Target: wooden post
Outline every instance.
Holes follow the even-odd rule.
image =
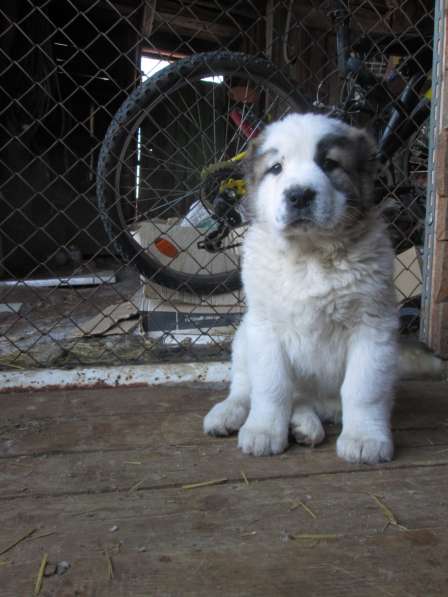
[[[156,7],[156,0],[145,0],[144,3],[141,28],[143,37],[145,38],[149,38],[152,32],[154,22]]]
[[[448,4],[446,0],[440,2],[444,24],[440,45],[435,48],[440,54],[440,66],[438,70],[439,86],[440,86],[438,116],[434,125],[438,133],[436,139],[433,184],[434,203],[433,234],[433,243],[427,243],[427,250],[430,251],[431,272],[429,300],[427,307],[427,328],[423,335],[429,347],[442,357],[448,358],[448,36]]]

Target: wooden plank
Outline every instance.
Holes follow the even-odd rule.
[[[167,413],[177,412],[182,413],[193,412],[197,414],[205,414],[214,403],[225,398],[227,391],[223,384],[192,384],[165,385],[146,387],[129,387],[69,390],[34,391],[0,394],[0,406],[3,420],[17,418],[17,422],[23,419],[44,418],[64,419],[93,418],[99,416],[120,415],[132,413],[142,414]],[[413,415],[424,417],[425,425],[432,416],[436,420],[441,417],[437,413],[448,416],[448,384],[444,382],[427,380],[402,382],[397,385],[395,412],[401,417]]]
[[[217,399],[221,399],[224,394],[211,388],[201,388],[197,386],[168,388],[104,390],[18,394],[1,398],[4,417],[0,429],[0,458],[15,458],[28,455],[40,456],[56,453],[81,453],[104,450],[128,450],[138,449],[157,450],[160,446],[171,447],[202,446],[209,445],[211,440],[202,433],[202,418]],[[448,421],[448,394],[447,383],[405,383],[399,389],[394,424],[396,430],[416,429],[425,430],[436,429],[445,431]],[[338,433],[338,428],[329,426],[328,433],[331,437]]]
[[[30,496],[36,497],[92,493],[113,493],[132,494],[151,489],[160,489],[211,480],[218,477],[238,481],[243,479],[242,472],[251,481],[274,478],[304,478],[332,473],[413,468],[448,464],[448,428],[439,430],[399,432],[395,433],[396,449],[395,459],[390,463],[371,466],[364,465],[352,466],[336,456],[336,436],[332,437],[321,446],[312,448],[294,445],[283,455],[265,459],[244,455],[237,447],[236,438],[221,439],[205,438],[203,445],[165,445],[129,450],[104,451],[100,449],[89,452],[46,454],[4,460],[0,464],[0,500]]]
[[[439,102],[440,104],[438,121],[433,124],[439,132],[435,146],[435,153],[436,163],[434,171],[435,180],[434,191],[434,229],[433,238],[427,249],[432,252],[431,292],[428,306],[425,307],[428,312],[424,315],[428,322],[424,340],[428,343],[429,347],[444,358],[448,358],[448,327],[446,320],[448,313],[448,204],[447,196],[448,192],[448,85],[446,77],[442,77],[440,84]],[[448,34],[447,30],[448,16],[446,10],[443,16],[445,25],[439,50],[440,54],[442,72],[447,72],[448,66]]]
[[[448,302],[448,241],[436,241],[437,246],[434,254],[436,258],[434,265],[434,281],[435,285],[434,290],[434,299],[436,303],[441,303]],[[447,220],[448,218],[448,208],[447,210]]]
[[[220,463],[220,475],[233,479],[240,478],[242,469],[252,479],[269,478],[273,476],[305,476],[350,470],[363,470],[363,467],[352,467],[335,456],[335,440],[341,428],[327,425],[327,441],[315,449],[293,445],[286,454],[270,459],[258,459],[243,455],[237,448],[237,438],[210,438],[202,433],[202,418],[216,397],[215,388],[198,386],[156,388],[153,394],[146,389],[73,391],[14,395],[9,401],[3,396],[3,410],[8,414],[0,431],[0,497],[16,495],[42,495],[113,491],[126,492],[142,481],[141,488],[157,488],[216,478],[216,458]],[[394,420],[396,459],[386,467],[397,468],[434,462],[443,463],[448,457],[448,398],[447,383],[414,383],[401,384]]]
[[[185,491],[179,488],[145,492],[132,496],[100,495],[3,501],[0,515],[3,541],[7,544],[31,528],[38,527],[41,535],[52,532],[49,536],[23,542],[2,557],[8,562],[2,568],[2,597],[12,597],[29,594],[43,552],[48,553],[50,563],[65,559],[72,564],[65,576],[45,578],[43,595],[94,595],[98,597],[114,595],[298,595],[352,596],[369,595],[409,595],[429,597],[448,593],[445,562],[448,546],[446,519],[448,477],[437,468],[421,468],[400,475],[392,470],[339,474],[306,479],[278,479],[247,485],[243,482]],[[384,531],[385,515],[371,497],[378,494],[401,523],[412,530],[408,532],[392,527]],[[334,540],[306,541],[289,537],[299,534],[326,534],[338,536]],[[305,501],[317,516],[313,519],[301,508],[290,510],[297,499]],[[114,578],[108,579],[104,550],[106,546],[113,560]]]
[[[209,408],[218,399],[224,399],[226,391],[221,384],[193,384],[165,385],[146,387],[135,387],[72,389],[63,389],[31,391],[0,394],[0,405],[2,417],[37,417],[64,418],[79,417],[90,417],[126,414],[130,412],[147,413],[170,412],[195,412]]]
[[[445,554],[447,546],[445,529],[415,532],[413,540],[410,534],[365,540],[361,548],[358,541],[346,542],[342,548],[329,542],[321,545],[302,546],[290,540],[284,545],[251,545],[248,540],[237,547],[229,550],[210,547],[205,554],[202,548],[187,550],[172,549],[166,554],[157,550],[150,555],[136,551],[131,555],[112,552],[114,567],[114,579],[106,579],[106,566],[99,545],[90,556],[78,557],[74,560],[75,569],[64,576],[45,579],[43,597],[71,597],[75,595],[102,597],[117,595],[121,597],[146,597],[153,595],[164,597],[211,597],[225,595],[231,597],[278,597],[316,596],[335,597],[376,597],[380,596],[439,597],[448,593],[443,571],[443,559],[438,550]],[[36,565],[28,563],[20,567],[8,567],[2,597],[14,597],[31,594],[29,578],[35,573]],[[423,546],[413,545],[412,540],[422,541]],[[425,545],[424,541],[436,543],[438,547]],[[425,558],[426,566],[419,562],[421,557]]]
[[[128,406],[128,410],[115,413],[99,412],[92,414],[88,411],[79,412],[78,416],[33,416],[29,414],[5,418],[0,433],[0,457],[7,458],[29,455],[43,455],[53,453],[80,453],[94,450],[145,449],[153,450],[161,446],[176,446],[180,448],[192,445],[204,445],[212,441],[202,433],[202,419],[213,403],[209,395],[194,412],[177,410],[175,400],[170,408],[169,398],[158,405],[166,410],[158,410],[154,405],[154,412]],[[393,427],[400,430],[413,429],[443,429],[448,421],[448,398],[431,399],[429,409],[423,394],[413,397],[407,396],[402,405],[398,405]],[[339,432],[336,427],[328,426],[329,435],[334,435]]]
[[[153,29],[154,19],[156,7],[156,0],[144,0],[143,5],[143,11],[141,29],[142,35],[145,37],[149,37],[151,34]]]
[[[208,21],[198,18],[197,15],[193,17],[189,16],[168,13],[157,10],[155,14],[155,19],[158,30],[170,32],[175,32],[179,35],[193,35],[201,39],[217,42],[221,39],[228,39],[233,37],[239,33],[238,29],[227,24],[217,22],[216,19],[213,21]]]
[[[445,174],[448,170],[448,128],[443,128],[440,132],[437,141],[437,154],[435,182],[435,191],[441,196],[448,196],[448,179]]]
[[[448,241],[448,194],[446,195],[440,195],[439,202],[440,217],[438,219],[436,223],[436,239],[440,241]],[[446,183],[448,186],[448,177],[447,178]],[[447,169],[444,174],[448,171],[448,166]]]
[[[442,303],[448,301],[448,173],[448,129],[444,128],[441,132],[438,139],[436,150],[437,159],[436,170],[436,181],[435,185],[436,199],[435,236],[433,254],[433,263],[434,299],[435,303]],[[443,320],[439,317],[439,328]],[[436,336],[441,337],[440,328]]]

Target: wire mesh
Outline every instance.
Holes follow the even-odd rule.
[[[395,280],[403,333],[416,334],[419,325],[426,198],[434,9],[431,0],[306,1],[162,0],[18,0],[0,6],[0,71],[2,79],[0,117],[0,328],[0,367],[9,368],[141,363],[156,360],[224,357],[245,306],[239,278],[240,247],[249,220],[244,205],[245,186],[242,167],[246,145],[268,123],[295,109],[321,111],[369,128],[378,140],[382,167],[378,182],[378,201],[384,206],[396,253]]]

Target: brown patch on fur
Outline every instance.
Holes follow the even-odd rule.
[[[265,139],[264,133],[263,132],[255,138],[251,140],[248,146],[245,158],[243,162],[245,178],[250,188],[255,187],[261,178],[264,171],[263,164],[264,166],[264,155],[260,155],[259,151]]]
[[[332,182],[333,186],[347,195],[350,204],[365,213],[373,204],[373,182],[378,166],[376,158],[377,151],[374,141],[366,131],[353,128],[346,135],[329,135],[323,138],[318,145],[315,159],[317,164],[324,170]],[[325,159],[331,159],[339,165],[333,169],[325,171]]]

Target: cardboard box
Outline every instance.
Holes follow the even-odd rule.
[[[397,300],[400,302],[405,299],[420,295],[422,291],[422,274],[419,256],[416,247],[411,248],[397,255],[394,261],[394,282],[396,290]]]
[[[181,342],[194,342],[200,344],[223,343],[230,342],[245,310],[240,292],[204,297],[202,301],[198,296],[171,290],[155,284],[142,281],[143,285],[139,307],[141,314],[141,323],[143,332],[153,338],[161,340],[165,344],[177,344]]]

